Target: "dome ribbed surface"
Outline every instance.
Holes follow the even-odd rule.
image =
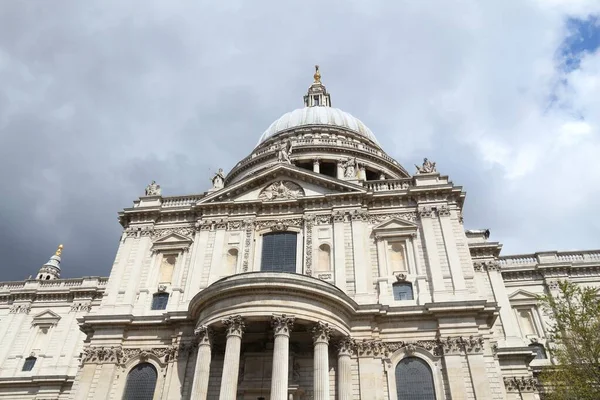
[[[319,106],[313,107],[306,107],[289,112],[285,114],[271,124],[267,130],[262,135],[258,143],[259,144],[275,136],[279,133],[297,127],[316,125],[321,125],[338,127],[350,130],[370,140],[376,144],[378,143],[373,133],[362,121],[348,113],[336,108]]]

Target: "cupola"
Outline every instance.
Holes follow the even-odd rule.
[[[321,82],[321,76],[318,65],[315,65],[314,81],[309,88],[307,93],[304,97],[304,103],[305,107],[331,107],[331,102],[329,93],[327,93],[325,86]]]
[[[61,260],[61,256],[63,248],[63,244],[60,244],[54,255],[50,258],[48,262],[41,267],[36,277],[37,280],[50,280],[59,279],[61,270],[60,266]]]

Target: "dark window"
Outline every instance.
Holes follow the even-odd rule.
[[[295,165],[300,168],[305,169],[311,171],[313,171],[313,162],[309,161],[297,161]]]
[[[321,162],[320,165],[320,173],[334,178],[337,178],[337,165],[336,163],[328,162]]]
[[[36,362],[36,357],[31,356],[26,358],[22,368],[22,371],[31,371],[33,368]]]
[[[545,349],[543,345],[538,343],[533,343],[535,344],[530,344],[529,346],[536,354],[535,359],[547,359],[547,357]]]
[[[366,169],[366,180],[379,180],[380,178],[380,173],[377,172],[369,169]]]
[[[319,102],[319,98],[318,96],[314,96],[314,104],[315,106],[319,106],[320,105]]]
[[[168,293],[157,293],[153,295],[153,296],[151,308],[153,310],[165,310],[167,306],[169,295]]]
[[[432,371],[426,362],[416,357],[408,357],[401,360],[396,367],[395,373],[397,397],[398,400],[435,400],[435,392]]]
[[[279,233],[264,234],[263,238],[262,251],[262,258],[261,271],[278,272],[287,272],[296,273],[296,268],[297,234],[294,232],[283,232]]]
[[[413,293],[412,284],[407,282],[398,282],[393,284],[393,294],[394,300],[414,300]]]
[[[134,367],[128,374],[124,394],[122,400],[153,400],[155,389],[157,378],[157,372],[154,366],[148,363],[142,363]]]

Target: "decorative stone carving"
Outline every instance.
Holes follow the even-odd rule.
[[[559,290],[559,280],[550,280],[546,281],[546,284],[549,290]]]
[[[227,331],[227,335],[234,335],[241,336],[245,328],[245,323],[240,315],[235,315],[222,320],[222,322],[225,326]]]
[[[328,343],[331,336],[332,330],[328,323],[325,323],[319,320],[316,325],[312,329],[311,327],[311,332],[314,342],[320,341],[323,342]]]
[[[349,336],[346,336],[337,343],[338,356],[339,355],[345,355],[352,356],[354,353],[356,349],[356,341]]]
[[[445,206],[442,206],[437,209],[438,214],[440,217],[444,217],[448,216],[449,218],[450,214],[451,216],[449,208]]]
[[[430,218],[434,216],[433,213],[433,209],[430,207],[423,207],[418,211],[419,213],[420,218]]]
[[[387,220],[394,219],[398,219],[408,221],[417,221],[417,213],[413,212],[405,212],[403,213],[377,214],[369,214],[369,223],[374,224],[378,224]]]
[[[239,220],[235,220],[233,221],[228,221],[227,224],[227,230],[238,230],[242,229],[244,225],[243,221]]]
[[[20,313],[29,314],[31,310],[31,306],[28,302],[27,304],[13,304],[10,309],[9,313]]]
[[[308,215],[304,217],[305,221],[306,233],[305,258],[306,268],[305,272],[307,276],[312,276],[312,262],[313,258],[312,249],[313,251],[312,238],[313,234],[312,232],[315,219],[314,215]]]
[[[245,232],[245,236],[244,249],[242,266],[244,272],[247,272],[249,267],[249,260],[250,250],[252,242],[252,237],[255,225],[253,221],[246,221],[244,224]]]
[[[264,201],[283,200],[292,200],[304,196],[304,192],[302,188],[297,184],[291,181],[278,181],[273,183],[268,186],[260,193],[259,198]]]
[[[407,277],[407,275],[403,273],[396,273],[395,276],[398,282],[402,282],[406,281]]]
[[[344,177],[349,178],[356,178],[358,165],[356,159],[356,158],[351,157],[342,163],[342,167],[344,170]]]
[[[86,312],[90,312],[92,307],[91,302],[75,302],[71,304],[71,307],[69,312],[77,312],[81,311]]]
[[[429,173],[433,173],[437,172],[436,167],[436,163],[430,161],[426,158],[425,157],[422,166],[415,165],[417,169],[417,174]]]
[[[360,221],[367,222],[369,219],[369,215],[367,211],[361,210],[352,210],[350,213],[351,220],[356,221]]]
[[[269,228],[273,231],[286,231],[289,226],[302,227],[302,219],[298,218],[294,219],[284,219],[260,221],[256,221],[256,228],[260,230],[262,229]]]
[[[536,378],[532,377],[505,377],[504,382],[507,392],[536,392],[538,387],[538,382]]]
[[[333,222],[345,222],[346,220],[346,214],[343,212],[340,211],[336,211],[332,214]]]
[[[211,328],[205,325],[200,325],[202,326],[198,326],[194,331],[194,334],[198,340],[198,344],[201,345],[207,345],[212,346],[213,332]]]
[[[477,261],[473,263],[474,269],[474,270],[478,272],[489,271],[500,271],[501,269],[501,265],[496,261]]]
[[[159,229],[150,229],[150,236],[154,239],[161,238],[174,233],[180,235],[184,236],[189,237],[193,236],[195,229],[189,225],[184,227],[169,228]]]
[[[361,341],[356,341],[356,349],[358,356],[380,356],[387,355],[388,351],[385,344],[378,340],[370,340],[364,339]]]
[[[277,160],[279,163],[283,163],[292,164],[290,157],[293,149],[293,144],[289,141],[285,141],[279,145],[277,153]]]
[[[444,354],[457,354],[462,352],[469,353],[474,353],[482,351],[484,342],[483,338],[479,337],[471,336],[469,338],[465,338],[458,336],[460,337],[450,337],[444,340],[439,340],[442,347]]]
[[[161,187],[154,180],[146,187],[145,191],[145,195],[148,196],[160,196],[161,194]]]
[[[82,363],[120,363],[123,358],[123,351],[121,347],[110,347],[96,346],[94,347],[90,347],[84,348],[82,354],[81,359]]]
[[[223,169],[219,168],[217,172],[215,174],[213,178],[211,178],[212,186],[213,184],[212,190],[219,190],[223,188],[224,186],[225,174],[224,176]]]
[[[130,359],[137,358],[141,360],[147,360],[151,356],[158,358],[161,362],[166,363],[175,358],[178,348],[177,346],[168,346],[170,347],[150,348],[122,348],[122,357],[119,363],[123,365],[127,363]]]
[[[285,334],[289,335],[290,331],[294,328],[293,327],[295,319],[293,316],[289,316],[285,314],[280,315],[273,315],[272,318],[271,324],[274,330],[275,335],[280,334]]]
[[[332,216],[328,214],[329,215],[316,215],[315,218],[315,223],[318,225],[328,225],[330,224],[332,220]]]

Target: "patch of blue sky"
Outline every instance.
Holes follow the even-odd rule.
[[[584,19],[570,18],[567,23],[568,34],[559,50],[559,55],[562,62],[562,65],[567,73],[579,67],[582,57],[588,53],[594,53],[600,46],[600,15],[594,15]]]

